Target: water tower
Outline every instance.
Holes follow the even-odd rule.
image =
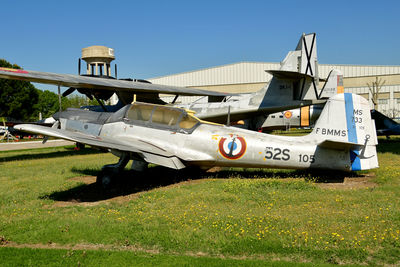
[[[108,47],[102,46],[89,46],[91,47],[82,48],[82,58],[87,64],[87,68],[86,75],[93,76],[108,78],[112,78],[111,73],[111,66],[110,68],[111,63],[115,58],[114,53],[114,49]],[[114,93],[107,103],[112,104],[116,104],[118,101],[118,97]],[[117,68],[115,63],[115,70],[114,75],[117,79]],[[79,69],[78,71],[80,76],[80,67],[81,69],[80,58],[79,61]]]
[[[82,58],[87,64],[87,70],[86,75],[97,76],[106,76],[111,77],[111,69],[110,64],[115,58],[114,53],[114,49],[103,46],[91,46],[82,49]],[[80,69],[79,72],[80,74]]]

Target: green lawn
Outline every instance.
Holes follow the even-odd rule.
[[[87,184],[103,165],[118,160],[113,155],[92,150],[73,151],[72,147],[0,152],[0,243],[7,247],[0,248],[0,261],[7,265],[77,265],[110,265],[111,260],[116,265],[138,264],[147,265],[264,265],[286,266],[290,263],[310,266],[327,264],[384,265],[400,265],[400,136],[391,140],[381,139],[378,147],[380,168],[372,171],[359,173],[351,179],[354,186],[341,187],[345,174],[339,173],[316,173],[274,170],[224,170],[214,173],[201,173],[192,169],[178,173],[153,166],[145,174],[135,175],[127,171],[121,182],[109,192],[105,192],[93,184]]]

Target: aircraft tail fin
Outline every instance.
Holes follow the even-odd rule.
[[[285,58],[281,63],[280,71],[284,71],[297,72],[311,76],[318,80],[318,68],[317,55],[316,36],[315,32],[310,34],[302,34],[298,43],[295,50],[289,52]]]
[[[255,96],[255,98],[268,99],[272,98],[279,99],[284,102],[290,100],[310,100],[319,99],[319,95],[318,84],[319,80],[317,55],[316,36],[315,32],[310,34],[302,34],[295,50],[288,53],[285,58],[280,64],[280,70],[271,70],[266,71],[274,76],[269,84],[269,85],[260,90]]]
[[[350,163],[349,169],[354,170],[362,170],[376,168],[378,167],[378,162],[376,148],[378,142],[375,129],[375,124],[371,117],[369,104],[367,100],[359,95],[348,93],[334,95],[328,100],[320,116],[315,125],[315,127],[309,137],[315,140],[320,147],[348,151]]]
[[[319,96],[320,100],[322,98],[329,98],[337,94],[344,93],[343,79],[343,75],[341,71],[336,69],[332,69],[334,70],[331,70],[321,91]]]

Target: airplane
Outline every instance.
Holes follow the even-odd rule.
[[[0,68],[0,78],[21,80],[70,87],[62,94],[65,96],[77,90],[91,98],[96,98],[101,106],[87,108],[96,111],[116,111],[127,104],[131,103],[134,95],[137,101],[159,104],[168,104],[161,99],[159,94],[165,94],[176,95],[170,104],[175,104],[179,95],[187,95],[206,96],[212,102],[204,103],[195,102],[188,105],[177,105],[197,112],[196,116],[201,119],[214,122],[223,123],[229,117],[231,121],[238,121],[243,119],[260,117],[265,119],[266,114],[312,104],[321,103],[334,94],[342,92],[343,87],[335,86],[331,88],[325,87],[321,90],[317,86],[319,82],[316,43],[316,33],[302,35],[295,50],[289,52],[281,64],[280,70],[267,71],[274,76],[271,81],[259,91],[251,94],[230,94],[192,88],[160,85],[153,84],[143,80],[122,79],[118,80],[108,74],[104,76],[88,75],[74,75]],[[99,101],[109,99],[113,93],[118,94],[119,102],[116,106],[105,106]]]
[[[258,116],[243,120],[241,124],[236,124],[237,127],[254,130],[261,132],[267,132],[272,130],[285,129],[289,127],[309,127],[313,125],[321,112],[324,105],[325,101],[311,105],[306,105],[296,109],[286,110],[273,113],[265,113],[264,115]],[[332,95],[344,91],[343,82],[343,75],[341,71],[334,69],[329,73],[322,90],[326,89]]]
[[[329,74],[327,80],[330,76],[330,83],[326,82],[322,89],[318,88],[319,80],[316,41],[316,33],[302,35],[294,51],[290,51],[282,62],[279,70],[267,70],[273,77],[262,89],[256,92],[248,94],[242,94],[224,97],[222,101],[206,102],[207,103],[195,102],[184,104],[179,104],[178,106],[195,111],[198,118],[210,121],[221,123],[225,122],[228,112],[232,121],[236,121],[253,118],[247,122],[248,129],[256,130],[258,125],[265,120],[265,116],[269,114],[293,108],[315,104],[324,103],[327,99],[335,94],[344,92],[343,81],[343,76],[340,71],[334,70]]]
[[[275,130],[288,130],[291,128],[312,128],[319,116],[323,108],[324,104],[320,104],[316,105],[306,106],[299,108],[295,109],[287,110],[280,112],[269,114],[265,120],[257,127],[259,132],[269,132]]]
[[[323,109],[323,103],[318,105],[306,106],[298,109],[288,110],[282,112],[270,114],[259,128],[261,132],[266,132],[274,130],[286,130],[291,127],[302,128],[309,128],[313,127],[313,126],[320,115]],[[375,122],[376,128],[376,132],[378,136],[385,136],[389,139],[391,135],[400,135],[400,124],[376,110],[372,108],[371,113],[371,117]]]
[[[388,117],[374,109],[375,110],[371,110],[371,117],[375,120],[376,124],[377,135],[379,136],[383,136],[384,135],[388,140],[390,137],[390,135],[400,135],[400,124]]]
[[[354,93],[336,94],[328,100],[312,132],[308,136],[294,137],[276,136],[200,120],[189,111],[181,108],[147,103],[135,102],[124,107],[115,113],[90,111],[71,109],[53,114],[56,121],[52,128],[36,125],[25,124],[14,126],[18,130],[60,138],[96,147],[107,149],[119,158],[118,163],[103,166],[97,177],[97,183],[107,189],[118,177],[129,161],[133,159],[132,170],[143,170],[150,163],[174,169],[180,169],[190,166],[197,166],[203,169],[207,169],[218,166],[223,167],[306,169],[316,169],[350,171],[366,170],[379,167],[376,149],[377,141],[374,123],[370,116],[368,101]]]

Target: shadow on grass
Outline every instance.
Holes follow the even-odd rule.
[[[227,179],[231,178],[242,179],[255,179],[259,178],[270,179],[282,179],[286,178],[303,179],[309,181],[325,183],[342,183],[345,177],[359,177],[365,175],[361,174],[344,172],[300,171],[288,171],[284,170],[280,171],[264,169],[239,170],[231,169],[226,170],[218,168],[218,171],[208,172],[192,167],[177,171],[158,166],[147,169],[145,172],[124,171],[114,184],[110,188],[106,190],[94,183],[79,185],[73,188],[67,190],[55,192],[41,196],[42,199],[51,199],[56,201],[79,202],[93,202],[110,199],[115,197],[128,195],[146,191],[156,188],[163,187],[186,181],[201,179]],[[90,169],[74,169],[74,172],[95,177],[99,171]]]
[[[95,183],[80,185],[67,190],[55,192],[41,196],[42,199],[51,199],[57,201],[86,202],[94,202],[113,198],[119,196],[123,196],[145,191],[178,183],[184,181],[192,180],[202,178],[199,174],[203,172],[196,168],[188,168],[183,171],[178,171],[157,166],[143,172],[125,171],[120,176],[108,190],[102,188],[102,187]],[[75,168],[73,172],[80,172],[81,174],[93,176],[97,175],[98,171],[85,169],[81,170]],[[187,172],[193,172],[189,175]]]
[[[400,155],[400,136],[393,136],[389,139],[383,138],[379,138],[378,142],[377,151],[381,153],[391,153],[395,154]]]
[[[40,159],[63,157],[81,155],[104,153],[104,152],[99,150],[87,148],[79,150],[74,150],[74,148],[64,148],[68,151],[64,151],[44,152],[45,153],[38,152],[30,153],[28,150],[26,154],[16,155],[10,156],[0,157],[0,163],[4,162],[17,161],[25,160]]]
[[[229,178],[250,179],[255,178],[278,179],[283,179],[287,178],[298,179],[303,179],[307,181],[318,183],[343,183],[345,178],[352,177],[358,177],[363,178],[366,174],[361,173],[327,170],[283,170],[259,169],[257,170],[245,170],[237,171],[233,170],[221,171],[214,173],[213,177],[209,178]]]

